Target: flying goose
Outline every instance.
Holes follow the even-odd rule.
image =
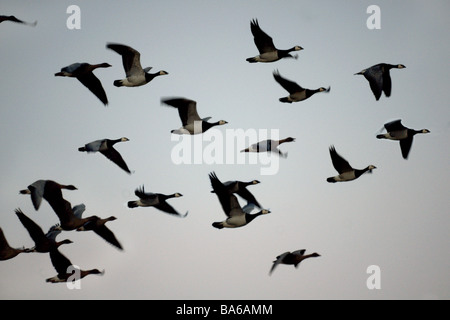
[[[5,236],[1,227],[0,228],[0,261],[8,260],[13,258],[17,256],[18,254],[23,253],[27,253],[31,252],[31,250],[24,247],[20,248],[14,248],[10,246]]]
[[[66,257],[56,248],[51,250],[49,255],[50,255],[51,262],[57,272],[56,276],[46,279],[46,282],[54,283],[69,282],[76,280],[80,280],[88,275],[93,274],[103,275],[105,270],[99,271],[98,269],[82,270],[78,267],[72,264],[70,260]]]
[[[107,63],[95,64],[94,65],[87,63],[74,63],[70,65],[62,68],[60,72],[55,73],[55,76],[68,77],[72,77],[78,80],[93,93],[96,97],[100,99],[105,106],[108,104],[108,101],[106,93],[100,81],[93,73],[94,70],[98,68],[104,68],[111,67],[111,65]]]
[[[408,158],[408,155],[412,145],[414,135],[421,134],[429,133],[431,132],[427,129],[416,130],[405,127],[401,124],[401,119],[398,119],[385,124],[384,123],[385,130],[386,128],[387,133],[377,135],[376,138],[381,139],[397,140],[399,141],[402,154],[403,158],[406,159]]]
[[[171,106],[178,109],[179,116],[181,120],[182,124],[181,128],[176,130],[172,130],[171,133],[176,134],[186,134],[191,135],[203,133],[215,126],[227,124],[229,122],[222,120],[210,123],[206,121],[210,119],[210,117],[201,119],[197,112],[197,105],[196,101],[184,98],[169,98],[167,99],[161,99],[161,103]]]
[[[70,185],[64,185],[56,182],[52,180],[38,180],[31,184],[25,189],[19,191],[20,194],[27,194],[31,195],[32,204],[37,211],[41,204],[43,198],[47,200],[52,207],[52,202],[59,201],[63,197],[61,189],[73,190],[77,190],[76,186]]]
[[[114,51],[122,56],[122,61],[124,70],[126,74],[126,78],[121,80],[116,80],[113,82],[114,86],[119,87],[123,86],[130,87],[135,87],[144,85],[148,83],[156,77],[162,75],[168,75],[168,72],[162,70],[158,72],[153,74],[149,73],[151,66],[143,69],[140,62],[140,53],[136,50],[126,45],[109,43],[106,47]]]
[[[329,149],[330,154],[334,168],[338,171],[339,175],[332,177],[327,178],[327,181],[331,183],[347,181],[355,180],[356,179],[366,172],[372,173],[370,172],[377,167],[370,165],[363,169],[355,169],[351,167],[348,161],[343,158],[338,154],[333,145]]]
[[[295,138],[289,137],[284,139],[278,140],[274,140],[270,139],[258,142],[249,146],[248,148],[241,150],[241,152],[274,152],[285,158],[287,157],[287,152],[285,153],[278,149],[278,146],[286,142],[291,142],[295,141]]]
[[[32,23],[26,22],[17,18],[14,16],[13,15],[9,16],[4,15],[0,15],[0,23],[4,22],[5,21],[10,21],[23,24],[26,25],[32,26],[36,26],[37,25],[37,21],[36,21]]]
[[[269,276],[273,272],[277,265],[282,264],[289,265],[293,265],[297,268],[300,263],[304,260],[308,258],[315,257],[320,257],[320,255],[319,254],[315,252],[311,254],[306,254],[305,256],[305,249],[300,249],[302,250],[298,250],[291,252],[286,252],[276,257],[276,260],[274,261],[269,273]]]
[[[292,56],[289,52],[295,51],[299,51],[303,49],[303,48],[299,46],[295,46],[289,49],[285,50],[277,49],[274,44],[272,38],[261,29],[256,18],[250,22],[251,31],[253,35],[255,44],[258,49],[260,54],[257,56],[248,58],[245,60],[251,63],[262,62],[266,63],[270,62],[274,62],[279,60],[283,58],[293,58],[297,59],[298,55]]]
[[[251,222],[252,220],[261,215],[270,213],[269,210],[264,209],[254,214],[249,213],[254,208],[255,204],[249,203],[242,208],[239,203],[237,198],[234,194],[230,193],[228,189],[218,178],[213,171],[209,176],[211,183],[213,189],[218,198],[223,210],[227,217],[227,219],[221,222],[215,222],[211,225],[217,229],[228,228],[235,228],[244,226]]]
[[[127,165],[122,157],[118,151],[113,147],[115,143],[129,141],[129,139],[125,137],[113,140],[109,139],[102,139],[91,142],[87,144],[83,147],[78,148],[78,151],[83,152],[93,153],[98,151],[125,171],[130,174],[133,173],[129,169]]]
[[[386,97],[390,97],[391,93],[392,83],[390,75],[390,69],[394,68],[401,69],[406,68],[403,64],[399,64],[395,65],[384,63],[380,63],[354,74],[357,75],[363,75],[369,81],[370,87],[377,101],[380,99],[382,92],[385,92]]]
[[[135,195],[140,199],[135,201],[129,201],[127,205],[129,208],[144,207],[154,207],[164,212],[181,217],[187,217],[188,211],[183,215],[179,213],[170,205],[165,201],[171,198],[181,197],[183,194],[177,193],[167,195],[159,193],[146,193],[143,186],[135,189]]]
[[[85,223],[81,226],[77,228],[77,231],[93,231],[102,238],[109,243],[121,250],[123,250],[122,246],[114,234],[105,224],[107,222],[116,220],[117,218],[113,216],[103,219],[97,216],[92,216],[90,220]]]
[[[62,229],[59,225],[53,225],[45,235],[42,228],[38,225],[31,219],[24,214],[20,208],[15,209],[15,213],[23,225],[27,230],[30,236],[35,243],[35,247],[31,248],[30,251],[35,252],[46,253],[50,251],[51,249],[56,248],[63,244],[67,244],[74,243],[70,240],[66,239],[62,241],[56,241],[56,237],[61,233]]]
[[[237,194],[244,199],[249,203],[253,203],[261,209],[262,209],[262,207],[251,192],[247,189],[247,186],[258,184],[261,182],[258,180],[253,180],[248,182],[238,181],[228,181],[223,183],[223,184],[227,189],[230,193],[235,193]],[[210,192],[214,193],[214,189]]]
[[[273,72],[274,79],[286,90],[289,92],[289,96],[280,98],[279,100],[280,102],[289,103],[295,102],[302,101],[307,99],[313,95],[318,92],[330,92],[330,87],[327,88],[321,87],[315,90],[303,88],[296,83],[282,77],[277,70]]]

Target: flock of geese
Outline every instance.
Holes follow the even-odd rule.
[[[59,223],[53,226],[46,233],[18,207],[15,213],[36,245],[32,248],[14,248],[10,247],[0,227],[0,260],[7,260],[13,258],[19,254],[33,252],[48,253],[57,275],[46,280],[48,282],[62,282],[71,281],[72,273],[68,271],[73,264],[59,250],[60,245],[72,243],[68,238],[57,242],[56,237],[63,231],[92,231],[120,250],[124,249],[111,230],[106,226],[107,222],[115,220],[114,216],[103,218],[96,216],[82,217],[85,210],[84,204],[73,206],[65,198],[61,190],[77,190],[74,185],[63,185],[51,180],[39,180],[30,184],[26,189],[20,190],[20,194],[30,195],[34,209],[38,211],[43,199],[46,200],[58,217]],[[264,209],[247,187],[261,182],[257,180],[247,182],[239,181],[221,181],[215,172],[210,172],[209,177],[212,188],[226,216],[225,220],[212,223],[213,227],[218,229],[243,227],[259,216],[270,213],[268,209]],[[136,87],[146,85],[156,77],[169,74],[163,70],[150,74],[151,67],[142,68],[138,51],[128,46],[109,42],[105,47],[121,55],[125,78],[113,81],[115,87]],[[177,109],[182,126],[170,133],[191,135],[202,134],[214,126],[225,125],[227,121],[208,122],[209,118],[203,118],[198,115],[196,101],[185,98],[163,98],[160,103]],[[272,38],[260,28],[256,19],[249,23],[259,55],[245,59],[250,63],[272,63],[282,59],[292,58],[297,59],[291,52],[304,49],[298,45],[286,50],[276,48]],[[109,101],[101,82],[93,73],[96,69],[112,67],[109,63],[92,64],[84,63],[74,63],[61,69],[55,76],[76,78],[106,106]],[[380,63],[354,74],[365,76],[372,92],[378,102],[383,92],[387,98],[391,95],[392,83],[390,73],[390,69],[404,69],[405,65]],[[130,200],[127,204],[129,208],[144,207],[153,207],[166,213],[183,218],[187,216],[188,212],[181,214],[166,201],[172,198],[182,197],[181,193],[167,194],[145,192],[143,185],[135,190],[136,200]],[[404,127],[399,119],[385,124],[386,133],[378,134],[375,138],[399,141],[402,157],[407,160],[414,136],[419,133],[429,133],[428,129],[416,130]],[[132,173],[121,155],[114,147],[115,143],[130,141],[125,137],[117,139],[102,139],[90,142],[77,149],[81,152],[93,153],[99,152],[129,174]],[[376,168],[373,164],[361,169],[354,169],[347,160],[338,154],[334,146],[330,146],[329,151],[332,163],[338,174],[326,179],[330,183],[351,181]],[[273,73],[274,80],[287,91],[288,95],[278,100],[283,103],[301,102],[320,92],[330,92],[330,88],[306,89],[294,82],[283,78],[276,69]],[[321,256],[317,253],[305,254],[305,248],[291,252],[287,251],[277,256],[271,267],[269,274],[280,264],[293,265],[297,267],[304,259]],[[240,152],[273,152],[286,159],[287,155],[278,149],[279,144],[296,141],[291,137],[279,140],[264,140],[251,145]],[[34,26],[38,22],[28,23],[11,16],[0,16],[0,22],[9,21]],[[90,274],[104,274],[96,268],[89,270],[79,270],[79,277],[82,278]],[[239,203],[237,195],[248,203],[242,207]],[[250,213],[258,207],[258,213]]]

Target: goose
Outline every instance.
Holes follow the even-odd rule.
[[[330,87],[326,88],[322,87],[313,90],[311,89],[307,89],[303,88],[296,83],[282,77],[277,70],[273,72],[274,79],[286,90],[289,92],[289,96],[280,98],[279,101],[285,103],[289,103],[302,101],[307,99],[316,93],[321,92],[330,92]]]
[[[78,189],[73,185],[64,185],[52,180],[38,180],[28,186],[27,189],[20,190],[19,193],[25,195],[29,194],[31,197],[32,203],[35,209],[38,210],[41,204],[43,198],[47,200],[51,206],[54,201],[59,201],[63,197],[61,189],[74,190]]]
[[[305,254],[306,249],[300,249],[302,250],[298,250],[291,252],[286,252],[276,257],[276,260],[274,261],[269,273],[269,275],[271,275],[275,268],[280,264],[290,265],[294,265],[296,269],[300,263],[304,260],[308,258],[315,257],[320,257],[320,254],[316,253],[316,252],[309,254]]]
[[[65,256],[56,248],[51,250],[49,255],[53,266],[57,272],[56,276],[46,279],[46,282],[55,283],[67,282],[71,282],[75,280],[80,280],[85,277],[91,274],[103,275],[106,271],[99,271],[98,269],[82,270],[78,267],[72,264],[70,260]]]
[[[165,104],[173,107],[178,109],[179,116],[181,120],[182,124],[181,128],[176,130],[172,130],[171,133],[176,134],[184,134],[191,135],[203,133],[215,126],[227,124],[229,122],[222,120],[215,122],[206,122],[211,118],[209,117],[201,119],[197,112],[197,105],[196,101],[184,98],[167,98],[165,99],[161,99],[161,104]]]
[[[400,144],[402,155],[404,159],[407,159],[412,145],[414,135],[419,134],[423,134],[430,133],[430,130],[426,129],[417,130],[411,129],[406,127],[401,124],[401,119],[398,119],[385,124],[384,123],[385,130],[386,128],[387,133],[382,134],[378,134],[376,137],[380,139],[398,140]]]
[[[303,50],[302,46],[295,46],[289,49],[283,50],[276,48],[271,37],[260,28],[259,24],[257,19],[253,19],[250,24],[252,34],[254,38],[254,42],[260,53],[258,56],[252,57],[246,59],[249,63],[253,63],[260,62],[265,63],[274,62],[284,58],[293,58],[297,59],[299,57],[296,55],[294,56],[290,54],[290,52]]]
[[[73,207],[72,208],[71,203],[63,198],[58,201],[54,201],[52,206],[54,211],[58,217],[60,222],[60,227],[65,231],[70,231],[75,230],[81,227],[86,223],[90,221],[95,219],[95,216],[90,216],[82,219],[82,215],[86,208],[84,204],[80,204]]]
[[[36,21],[32,23],[26,22],[17,18],[14,16],[13,15],[9,16],[4,15],[0,15],[0,23],[4,22],[5,21],[9,21],[24,24],[24,25],[35,26],[37,25],[37,21]]]
[[[380,99],[382,92],[385,92],[386,97],[390,97],[391,93],[392,83],[390,75],[390,69],[395,68],[400,69],[407,68],[402,64],[398,64],[396,65],[384,63],[380,63],[354,74],[357,75],[363,75],[369,81],[370,87],[377,101]]]
[[[1,227],[0,228],[0,261],[8,260],[13,258],[20,254],[21,253],[27,253],[31,252],[31,250],[24,247],[20,248],[14,248],[10,246],[5,236]]]
[[[278,153],[281,157],[285,158],[287,157],[287,153],[288,152],[284,153],[277,147],[283,143],[290,142],[294,142],[296,138],[289,137],[284,139],[278,140],[274,140],[270,139],[261,141],[251,145],[247,148],[240,151],[243,152],[273,152]]]
[[[236,196],[228,191],[228,189],[218,178],[214,171],[209,174],[210,181],[213,189],[218,198],[223,210],[227,217],[227,219],[223,221],[219,222],[215,222],[211,225],[217,229],[228,228],[236,228],[244,226],[248,224],[257,217],[261,215],[270,213],[270,210],[264,209],[254,214],[251,214],[252,209],[254,208],[255,204],[249,203],[242,208],[239,203]]]
[[[20,208],[15,209],[15,213],[23,225],[27,230],[30,236],[35,243],[35,247],[31,248],[30,251],[34,252],[45,253],[49,252],[51,249],[56,248],[64,244],[68,244],[73,243],[71,240],[67,239],[60,241],[56,241],[56,237],[61,233],[62,229],[59,225],[53,225],[45,235],[42,228],[38,225],[31,219],[24,214]]]
[[[350,166],[349,162],[340,156],[336,151],[334,146],[331,146],[329,149],[330,154],[334,168],[338,171],[339,175],[332,177],[327,178],[327,181],[331,183],[349,181],[354,180],[358,178],[363,174],[367,172],[371,173],[376,167],[374,165],[370,165],[363,169],[355,169]]]
[[[106,93],[100,81],[93,73],[94,70],[98,68],[107,68],[112,66],[109,63],[91,64],[85,62],[83,63],[74,63],[61,69],[61,71],[56,73],[55,72],[55,76],[76,78],[80,82],[87,88],[106,106],[108,105],[108,101]]]
[[[122,61],[124,70],[126,74],[126,78],[121,80],[116,80],[113,82],[114,86],[119,87],[123,86],[128,87],[136,87],[144,85],[148,83],[156,77],[163,75],[168,75],[168,72],[162,70],[158,72],[153,74],[149,73],[151,66],[143,69],[140,62],[140,53],[136,50],[126,45],[109,43],[106,47],[114,51],[122,56]]]
[[[85,144],[86,145],[77,149],[81,152],[86,152],[90,153],[99,152],[107,158],[113,162],[125,171],[130,174],[132,173],[128,167],[126,163],[119,152],[113,147],[116,143],[129,141],[129,138],[124,137],[117,139],[102,139],[98,140]]]
[[[127,205],[129,208],[144,207],[154,207],[160,210],[169,214],[178,216],[183,218],[187,216],[188,212],[183,215],[179,213],[170,205],[166,201],[171,198],[177,198],[182,196],[182,194],[178,193],[167,195],[159,193],[146,193],[143,185],[142,187],[135,189],[135,195],[140,199],[136,201],[129,201]]]
[[[114,234],[105,224],[109,221],[113,221],[117,219],[117,218],[113,216],[106,218],[101,218],[97,216],[93,216],[89,221],[85,223],[76,230],[79,231],[94,231],[98,235],[103,238],[103,239],[117,248],[123,250],[122,246]]]
[[[235,180],[237,181],[228,181],[223,183],[223,185],[227,188],[228,192],[237,194],[244,199],[249,203],[253,203],[261,209],[262,209],[262,207],[251,192],[247,189],[247,186],[258,184],[261,182],[258,180],[254,180],[247,182],[239,181]],[[214,189],[210,192],[214,193]]]

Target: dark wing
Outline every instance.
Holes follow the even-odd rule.
[[[156,200],[158,196],[154,193],[146,193],[144,187],[144,186],[140,187],[135,190],[135,195],[141,199],[150,200]]]
[[[383,88],[383,76],[382,71],[380,66],[376,65],[367,69],[365,73],[364,74],[365,77],[369,82],[370,87],[377,101],[381,96],[381,95]]]
[[[100,150],[101,153],[110,160],[116,164],[125,171],[130,174],[131,174],[131,172],[128,167],[124,160],[118,151],[111,146],[108,149],[104,150]]]
[[[106,93],[99,79],[91,72],[88,73],[78,77],[76,78],[86,87],[98,98],[102,101],[104,105],[108,105],[108,100],[106,94]]]
[[[120,243],[117,239],[114,234],[107,226],[103,224],[99,227],[95,227],[93,230],[96,234],[103,238],[104,240],[121,250],[123,250],[123,248]]]
[[[163,200],[153,207],[160,209],[158,210],[160,210],[170,214],[177,215],[183,217],[187,215],[187,213],[184,215],[182,215],[176,211],[173,207],[164,200]]]
[[[269,275],[272,274],[272,273],[276,267],[276,266],[280,264],[286,256],[290,254],[290,252],[286,252],[276,257],[276,259],[273,263],[273,264],[269,273]]]
[[[408,158],[408,155],[412,145],[413,139],[413,137],[412,136],[408,136],[407,138],[400,140],[400,146],[403,158],[406,159]]]
[[[17,216],[23,225],[27,230],[30,236],[35,243],[36,245],[44,239],[46,238],[46,237],[41,227],[39,226],[22,212],[21,209],[15,209],[15,212]]]
[[[341,174],[341,173],[346,172],[353,170],[348,161],[341,157],[336,151],[333,145],[329,149],[330,154],[334,168]]]
[[[246,187],[242,188],[237,192],[236,193],[243,198],[248,202],[252,203],[256,205],[260,208],[262,208],[262,207],[251,192],[246,188],[244,188]]]
[[[0,252],[1,254],[2,250],[10,247],[8,242],[3,232],[2,228],[0,228]]]
[[[390,72],[388,68],[384,68],[383,71],[383,77],[382,75],[383,83],[383,90],[387,98],[388,97],[391,95],[392,82],[391,81]]]
[[[107,44],[106,47],[114,51],[122,56],[122,61],[125,72],[127,77],[131,75],[139,73],[143,73],[142,67],[140,61],[140,53],[136,50],[128,46],[119,44]]]
[[[0,23],[4,21],[11,21],[13,22],[25,24],[25,25],[36,26],[37,22],[38,21],[36,21],[32,23],[26,22],[17,18],[14,16],[7,16],[1,15],[0,18]]]
[[[401,119],[398,119],[385,124],[384,126],[385,128],[388,132],[399,131],[408,129],[401,124]]]
[[[253,19],[255,20],[252,20],[250,25],[251,27],[251,31],[254,37],[254,41],[256,46],[261,54],[265,53],[266,52],[271,52],[276,50],[275,45],[274,47],[273,39],[260,28],[257,19]]]
[[[278,71],[274,71],[273,74],[274,77],[277,82],[286,90],[291,94],[296,93],[294,92],[299,92],[304,90],[304,88],[303,88],[296,83],[292,81],[286,79],[281,76]]]
[[[171,98],[169,99],[162,99],[161,102],[165,104],[169,105],[178,109],[179,116],[181,120],[183,126],[184,126],[195,121],[200,121],[202,120],[197,113],[196,102],[192,100],[184,98]]]
[[[292,254],[295,255],[303,256],[306,250],[307,249],[301,249],[299,250],[293,251]]]
[[[224,212],[228,216],[232,216],[236,214],[242,214],[243,212],[236,197],[228,191],[227,187],[220,181],[213,171],[209,176],[211,183],[213,189],[218,198]]]
[[[55,248],[50,251],[50,257],[52,264],[59,275],[60,274],[65,274],[69,273],[68,268],[72,265],[71,261],[62,254],[59,250]]]

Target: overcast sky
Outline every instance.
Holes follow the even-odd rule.
[[[105,269],[104,276],[91,275],[81,280],[81,289],[68,289],[65,284],[48,284],[44,280],[57,274],[47,254],[25,253],[0,264],[0,299],[415,299],[450,299],[449,253],[450,120],[448,83],[450,43],[449,34],[449,1],[168,1],[1,1],[0,14],[38,22],[36,28],[5,21],[0,26],[1,165],[0,200],[2,211],[0,225],[12,247],[33,246],[33,242],[13,212],[18,207],[46,231],[59,220],[46,201],[35,212],[29,197],[18,192],[40,178],[77,186],[76,191],[64,191],[64,197],[73,204],[86,204],[85,216],[118,217],[107,224],[125,248],[119,251],[91,232],[63,232],[58,238],[74,241],[59,250],[82,269]],[[263,141],[271,132],[280,138],[293,137],[297,140],[279,147],[289,155],[286,159],[245,155],[242,163],[226,161],[226,153],[240,151],[223,147],[223,162],[205,163],[207,156],[200,156],[201,163],[177,163],[173,155],[181,143],[195,142],[213,150],[213,143],[239,130],[252,132]],[[207,175],[214,170],[221,181],[258,179],[262,183],[248,188],[270,213],[239,229],[214,229],[211,224],[226,219]],[[172,138],[170,131],[181,126],[177,110],[161,105],[160,98],[178,96],[196,100],[200,116],[229,122],[203,136]],[[113,87],[113,80],[125,78],[120,55],[105,47],[108,42],[124,43],[140,51],[142,66],[169,72],[140,88]],[[250,20],[256,18],[278,48],[303,47],[296,58],[268,64],[249,64],[245,59],[258,54],[250,29]],[[103,84],[109,100],[107,107],[75,79],[55,77],[54,73],[73,62],[108,63],[113,67],[94,71]],[[406,69],[392,70],[392,97],[376,101],[364,77],[353,74],[380,62],[406,65]],[[147,192],[181,193],[184,197],[168,200],[178,211],[190,213],[185,219],[170,216],[153,208],[127,208],[127,202],[135,199],[134,190],[143,184]],[[416,136],[408,160],[402,158],[398,142],[375,139],[385,123],[399,118],[406,127],[431,130],[429,134]],[[115,145],[135,174],[129,175],[101,155],[81,153],[76,149],[95,139],[129,137],[129,141]],[[325,178],[336,175],[328,151],[330,144],[357,169],[373,164],[378,168],[352,182],[331,184]],[[319,93],[304,102],[283,105],[278,99],[288,94],[274,79],[271,73],[277,69],[285,77],[311,89],[331,86],[330,93]],[[320,253],[321,257],[305,260],[298,268],[280,264],[271,276],[267,274],[277,254],[300,249]],[[381,11],[381,30],[367,28],[368,6],[377,4]],[[368,266],[379,266],[381,289],[367,288]],[[81,29],[68,29],[69,5],[79,5]],[[277,171],[264,174],[262,161],[274,161]]]

